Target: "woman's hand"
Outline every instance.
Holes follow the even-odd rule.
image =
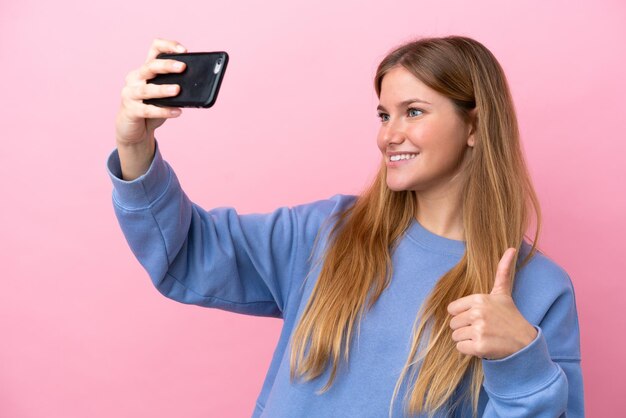
[[[456,348],[462,353],[472,355],[490,360],[494,360],[504,358],[522,349],[532,342],[537,337],[537,331],[522,315],[517,308],[512,297],[512,285],[511,272],[513,268],[513,261],[516,249],[510,247],[504,254],[498,265],[494,286],[490,294],[473,294],[456,300],[448,305],[447,311],[453,316],[450,322],[450,326],[453,330],[452,337],[457,343]]]
[[[175,41],[156,38],[153,42],[145,62],[141,67],[128,73],[125,80],[126,84],[123,88],[121,94],[121,104],[116,117],[116,138],[119,145],[134,145],[154,139],[154,131],[165,122],[166,118],[176,117],[181,114],[181,109],[144,104],[143,99],[166,97],[177,95],[180,88],[179,84],[162,85],[147,83],[146,80],[153,78],[160,73],[182,72],[186,66],[184,62],[171,59],[156,59],[157,55],[162,52],[179,53],[185,52],[186,48]],[[177,68],[176,64],[183,64]]]

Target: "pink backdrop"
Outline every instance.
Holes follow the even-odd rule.
[[[192,51],[227,50],[231,59],[217,103],[211,110],[185,109],[181,117],[169,121],[156,132],[165,159],[173,166],[189,197],[205,208],[230,205],[242,212],[267,212],[279,206],[308,202],[338,193],[357,193],[372,179],[379,157],[374,138],[378,124],[372,80],[378,61],[396,44],[416,36],[458,34],[474,37],[493,51],[507,73],[516,104],[526,156],[544,209],[543,249],[570,273],[576,292],[581,329],[587,415],[609,417],[626,409],[626,374],[624,305],[626,260],[626,186],[624,118],[626,90],[626,8],[622,1],[532,1],[510,4],[499,1],[382,2],[364,1],[177,2],[112,0],[96,3],[63,0],[52,2],[25,0],[0,3],[0,48],[2,83],[0,175],[3,196],[0,250],[6,268],[0,278],[0,416],[18,418],[45,417],[250,417],[279,334],[281,320],[245,316],[176,303],[159,295],[129,249],[114,216],[105,159],[115,146],[114,122],[126,73],[142,64],[154,36],[178,40]]]

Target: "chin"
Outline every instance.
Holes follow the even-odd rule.
[[[413,190],[416,188],[412,185],[408,185],[391,183],[391,185],[388,181],[387,185],[390,190],[398,192],[408,190]]]

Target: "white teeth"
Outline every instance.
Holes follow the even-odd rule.
[[[405,159],[410,159],[415,158],[417,154],[402,154],[400,155],[395,155],[390,157],[390,161],[397,161]]]

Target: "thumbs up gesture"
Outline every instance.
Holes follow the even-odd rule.
[[[453,330],[452,339],[457,342],[456,348],[462,353],[472,355],[490,360],[494,360],[504,358],[522,349],[532,342],[537,337],[537,331],[522,315],[517,308],[512,297],[512,281],[513,261],[516,249],[508,247],[498,265],[493,289],[490,294],[472,294],[456,300],[449,304],[447,309],[451,316],[450,326]]]

